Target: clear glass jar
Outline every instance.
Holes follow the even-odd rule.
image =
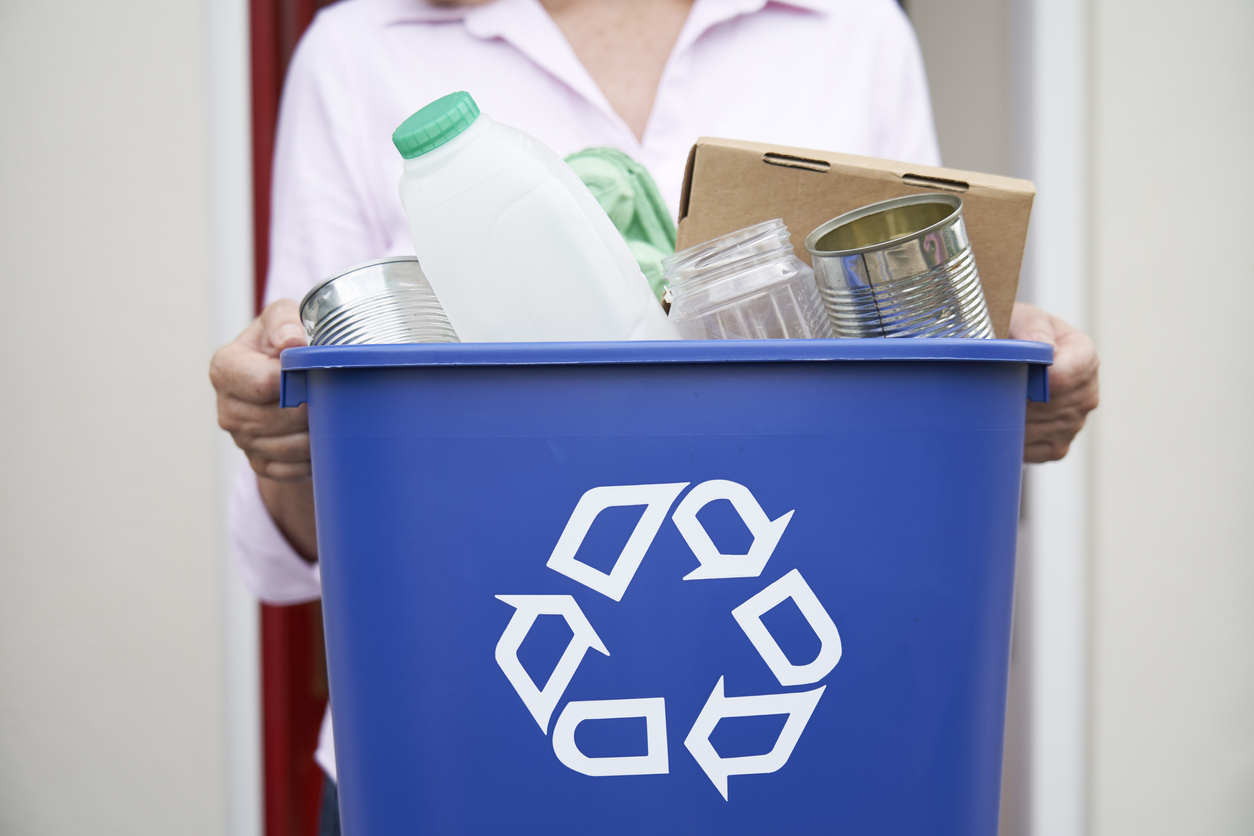
[[[795,256],[785,224],[777,218],[679,252],[663,260],[663,270],[672,298],[669,316],[684,339],[742,339],[831,338],[833,333],[811,268]]]

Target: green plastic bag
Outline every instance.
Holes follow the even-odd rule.
[[[661,263],[662,259],[675,251],[676,229],[655,182],[646,169],[623,152],[608,148],[591,148],[571,154],[566,159],[597,200],[626,241],[655,294],[660,300],[666,289]]]

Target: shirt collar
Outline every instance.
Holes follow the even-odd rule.
[[[381,4],[381,17],[385,25],[409,23],[418,23],[458,21],[464,19],[472,7],[460,6],[449,7],[432,5],[422,0],[384,0]]]
[[[384,0],[382,12],[384,24],[461,21],[474,16],[482,9],[496,5],[501,2],[449,7],[432,5],[422,0]],[[710,6],[714,12],[706,28],[739,15],[756,12],[770,5],[784,6],[817,13],[829,11],[836,0],[716,0],[704,3],[698,0],[696,6]]]
[[[416,23],[442,23],[460,21],[470,35],[483,40],[498,38],[507,41],[538,66],[599,109],[624,132],[625,138],[634,143],[636,139],[612,108],[573,51],[560,30],[537,0],[499,0],[475,5],[447,7],[435,6],[421,0],[382,0],[384,25]],[[839,0],[695,0],[692,10],[679,35],[672,54],[681,55],[709,30],[725,22],[761,11],[769,6],[789,7],[804,12],[820,13]]]
[[[674,48],[673,54],[678,55],[683,53],[688,49],[708,31],[719,25],[740,17],[755,14],[762,11],[769,6],[791,7],[802,11],[820,12],[828,9],[834,0],[696,0]]]

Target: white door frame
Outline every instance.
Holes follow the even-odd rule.
[[[208,125],[210,214],[215,347],[237,337],[253,316],[253,252],[249,18],[248,0],[204,0],[209,103]],[[231,484],[244,458],[223,432],[219,450],[219,487],[222,607],[224,628],[222,665],[225,688],[225,833],[229,836],[262,836],[263,822],[259,609],[256,599],[243,585],[230,554],[226,523]]]
[[[1089,506],[1090,479],[1086,439],[1081,435],[1063,462],[1027,468],[1023,540],[1026,546],[1019,589],[1021,671],[1025,672],[1024,745],[1020,765],[1026,779],[1019,789],[1016,829],[1019,836],[1080,836],[1087,831],[1088,602]],[[1017,134],[1015,151],[1024,174],[1035,181],[1038,192],[1032,215],[1030,238],[1024,265],[1024,297],[1083,330],[1088,320],[1089,213],[1088,158],[1089,77],[1088,73],[1090,10],[1086,0],[1013,0],[1012,29]]]

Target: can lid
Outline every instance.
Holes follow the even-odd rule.
[[[467,92],[459,91],[440,98],[423,107],[403,122],[393,134],[393,142],[405,160],[415,158],[447,143],[467,129],[479,117],[480,111],[472,96]]]

